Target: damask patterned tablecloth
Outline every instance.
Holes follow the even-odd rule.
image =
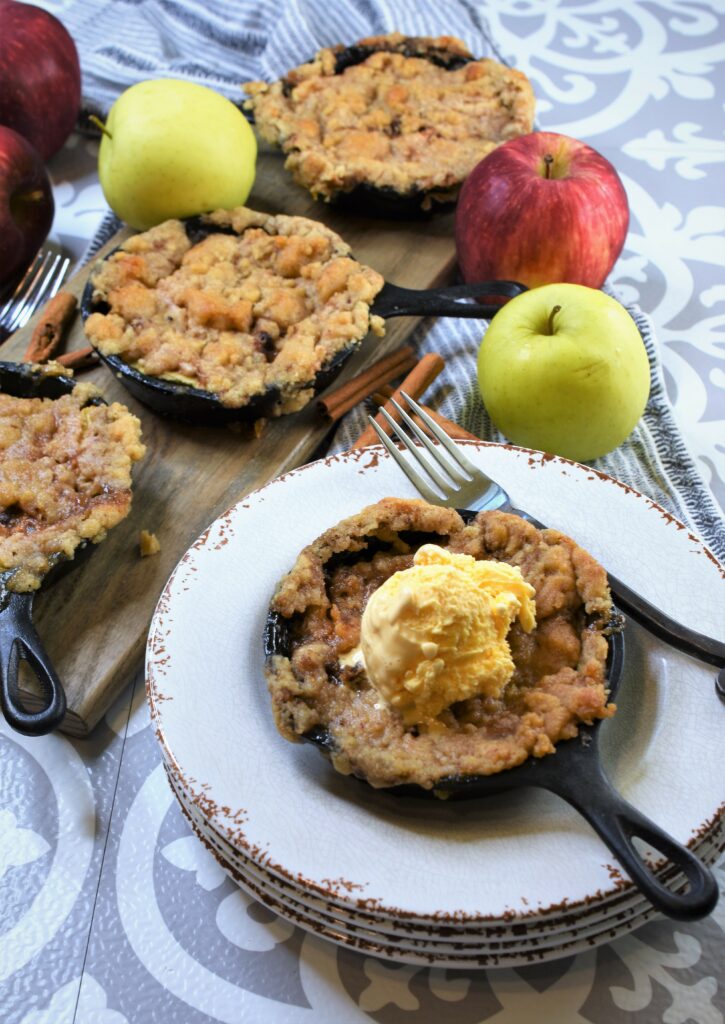
[[[376,1022],[402,1024],[556,1021],[720,1024],[725,1006],[722,974],[725,900],[710,919],[693,925],[659,921],[598,949],[541,966],[487,971],[449,971],[392,964],[338,948],[277,918],[234,886],[189,830],[165,780],[139,676],[85,741],[53,736],[27,740],[0,724],[0,1020],[5,1024],[141,1024],[149,1022]],[[725,500],[723,441],[725,437],[725,282],[725,145],[722,104],[725,93],[725,8],[720,0],[661,0],[623,5],[607,0],[560,2],[490,0],[481,6],[502,52],[529,75],[536,89],[540,127],[586,139],[616,164],[628,192],[632,217],[628,241],[609,281],[623,300],[637,303],[654,318],[669,391],[684,436],[721,506]],[[54,241],[78,258],[107,210],[95,173],[96,143],[75,135],[51,163],[57,206]],[[62,14],[62,1],[45,4]]]

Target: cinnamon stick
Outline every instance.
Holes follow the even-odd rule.
[[[328,421],[335,422],[378,389],[404,374],[416,364],[417,358],[413,349],[409,346],[404,346],[380,359],[367,369],[359,374],[318,401],[317,405],[319,410]]]
[[[455,440],[471,440],[480,441],[480,438],[466,430],[458,424],[444,416],[429,406],[419,402],[420,406],[436,424],[442,428],[449,437]],[[391,387],[385,387],[372,396],[378,405],[384,405],[394,392]],[[419,427],[430,434],[425,424],[418,416],[410,412],[410,414]]]
[[[445,365],[443,358],[435,353],[428,353],[421,359],[395,391],[393,395],[398,402],[402,401],[402,390],[417,400],[443,369]],[[369,424],[351,448],[359,448],[378,443],[378,437],[373,427]],[[400,422],[400,417],[390,402],[387,402],[384,408],[396,422]],[[378,414],[376,420],[386,434],[390,434],[391,429],[382,415]]]
[[[99,358],[95,350],[90,345],[83,348],[56,356],[55,361],[59,363],[67,369],[72,369],[77,371],[97,366],[99,362]]]
[[[68,329],[76,314],[77,298],[68,291],[59,291],[46,305],[35,327],[23,360],[27,362],[43,363],[52,358],[64,342]]]

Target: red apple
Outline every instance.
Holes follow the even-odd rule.
[[[0,125],[0,286],[9,283],[19,276],[28,265],[48,234],[53,220],[54,204],[50,182],[40,155],[26,139],[11,129]]]
[[[512,140],[495,149],[476,166],[463,185],[456,213],[455,230],[458,259],[465,282],[499,279],[517,280],[532,288],[549,283],[566,282],[600,288],[621,252],[628,228],[629,210],[625,190],[613,165],[588,145],[566,136],[549,132],[535,132]]]
[[[63,145],[75,124],[80,107],[81,87],[80,67],[76,47],[70,35],[59,20],[42,8],[10,0],[0,0],[0,123],[14,129],[30,141],[45,161]]]

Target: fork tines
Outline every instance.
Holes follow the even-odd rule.
[[[43,302],[53,297],[58,291],[67,273],[71,260],[49,250],[40,250],[13,293],[0,310],[0,341],[4,341],[8,336],[26,324],[32,315]]]
[[[436,504],[454,505],[462,500],[469,486],[478,480],[481,474],[439,425],[409,396],[403,392],[402,396],[413,413],[439,443],[435,444],[428,435],[397,401],[390,399],[391,403],[407,428],[428,452],[431,458],[426,458],[420,448],[398,422],[382,407],[380,412],[410,455],[410,460],[404,457],[392,439],[371,416],[369,420],[384,447],[423,497]],[[413,464],[417,465],[433,482],[440,493],[436,493],[425,479],[418,473]],[[449,458],[444,455],[441,448],[448,452]],[[447,480],[439,470],[446,474]]]

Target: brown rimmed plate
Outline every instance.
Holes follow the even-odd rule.
[[[422,801],[371,790],[334,773],[316,751],[286,742],[276,733],[262,676],[263,656],[259,642],[273,588],[303,547],[333,523],[386,495],[416,496],[381,448],[334,456],[289,474],[246,498],[217,521],[188,552],[167,585],[153,621],[147,651],[147,689],[164,758],[212,829],[265,870],[346,906],[423,924],[535,924],[618,902],[635,892],[604,844],[568,804],[552,794],[527,788],[486,798],[475,810],[465,801]],[[711,864],[722,827],[725,768],[720,757],[723,710],[712,685],[712,669],[672,650],[634,625],[627,632],[628,650],[617,715],[598,732],[602,761],[623,796],[690,850],[712,836]],[[568,461],[505,446],[470,443],[466,454],[507,486],[517,503],[573,537],[616,574],[630,568],[636,550],[638,589],[680,620],[718,636],[723,570],[707,550],[678,523],[636,492]],[[687,590],[670,586],[673,578],[692,581]],[[627,539],[612,548],[611,536]]]

